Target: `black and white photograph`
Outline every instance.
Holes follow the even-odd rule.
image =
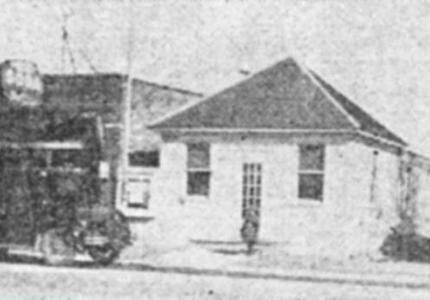
[[[349,300],[430,299],[430,0],[0,0],[0,300],[54,299],[298,299]]]

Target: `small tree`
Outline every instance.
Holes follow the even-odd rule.
[[[409,157],[403,157],[400,159],[399,168],[398,181],[400,190],[397,199],[396,208],[398,216],[400,220],[400,224],[402,228],[398,228],[404,230],[403,234],[413,234],[416,228],[417,206],[417,199],[419,188],[419,176],[417,173],[416,169],[413,168]]]
[[[412,167],[411,157],[403,155],[400,159],[399,164],[399,172],[398,176],[399,190],[396,205],[397,214],[399,218],[399,223],[395,226],[392,239],[394,249],[392,254],[401,259],[410,260],[411,254],[414,250],[412,245],[416,234],[417,203],[417,199],[419,188],[419,175],[416,169]]]

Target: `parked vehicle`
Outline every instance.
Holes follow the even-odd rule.
[[[115,210],[115,175],[110,170],[110,163],[104,154],[103,127],[100,118],[96,113],[74,111],[46,106],[40,98],[42,94],[40,78],[34,64],[23,62],[15,63],[10,61],[0,65],[2,78],[0,116],[0,246],[10,250],[24,246],[42,252],[45,260],[50,263],[60,262],[73,258],[76,253],[88,253],[98,264],[108,264],[116,258],[124,247],[130,243],[130,232],[127,220],[121,213]]]
[[[41,251],[43,252],[45,261],[49,264],[63,263],[68,260],[72,260],[75,253],[88,254],[96,264],[105,265],[112,263],[119,255],[124,246],[130,244],[130,231],[125,217],[121,212],[103,208],[93,209],[80,210],[78,221],[73,223],[71,227],[55,227],[45,231],[41,246]]]

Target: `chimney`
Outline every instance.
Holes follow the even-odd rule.
[[[250,75],[251,72],[248,70],[244,69],[240,69],[239,72],[240,74],[246,76]]]

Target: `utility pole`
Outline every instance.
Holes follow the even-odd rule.
[[[127,180],[126,175],[128,170],[129,162],[128,156],[129,154],[131,131],[131,111],[133,87],[133,71],[134,49],[134,33],[135,29],[134,22],[134,0],[128,0],[129,20],[127,51],[127,60],[126,79],[123,97],[123,111],[122,118],[123,122],[120,147],[120,167],[118,171],[118,181],[116,197],[116,205],[118,209],[124,207],[125,195],[125,185]]]

